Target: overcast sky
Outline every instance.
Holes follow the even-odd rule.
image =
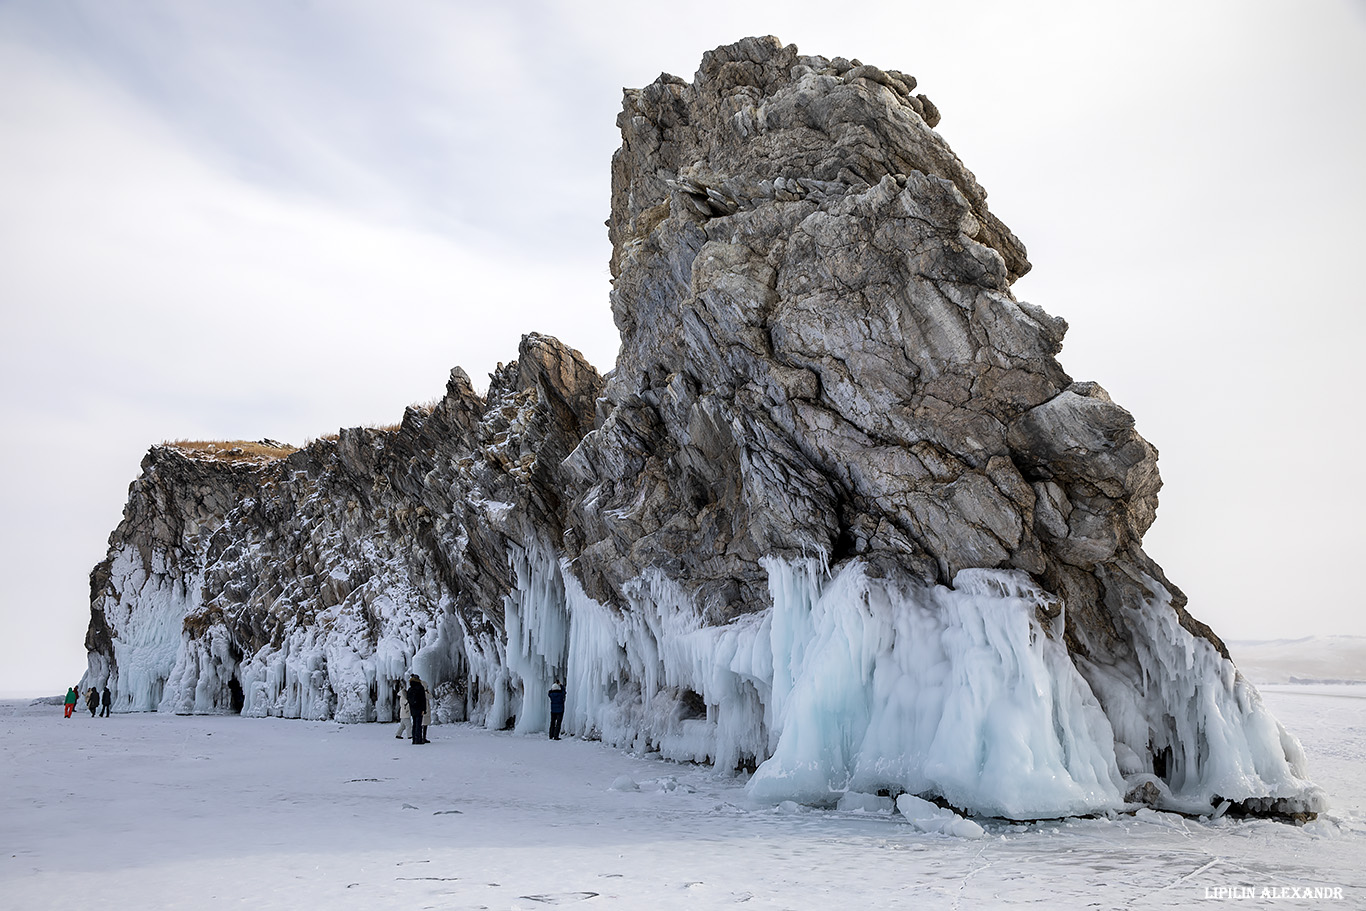
[[[1359,0],[1102,3],[576,2],[157,2],[14,0],[0,3],[0,463],[0,693],[58,692],[83,673],[89,571],[102,557],[146,447],[168,439],[272,438],[300,443],[345,426],[396,422],[406,405],[440,396],[450,367],[463,365],[480,386],[528,330],[555,334],[607,371],[618,348],[607,300],[609,169],[622,86],[642,87],[665,70],[691,79],[704,50],[753,34],[773,34],[808,51],[912,72],[944,114],[938,129],[988,190],[992,208],[1027,244],[1034,267],[1015,292],[1071,323],[1061,361],[1074,378],[1100,381],[1159,449],[1165,486],[1146,548],[1191,598],[1190,610],[1230,640],[1366,633],[1357,569],[1363,564],[1363,212],[1366,208],[1366,4]]]

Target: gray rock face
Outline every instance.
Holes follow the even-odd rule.
[[[604,600],[647,567],[671,567],[717,620],[765,605],[761,555],[887,556],[925,581],[947,584],[965,567],[1019,568],[1089,603],[1104,599],[1096,565],[1125,558],[1157,571],[1134,552],[1156,512],[1156,451],[1133,431],[1133,418],[1094,384],[1073,384],[1055,359],[1067,324],[1010,295],[1010,282],[1029,269],[1023,246],[987,208],[985,193],[901,87],[915,82],[901,73],[800,55],[772,39],[749,39],[706,55],[693,85],[667,75],[627,97],[618,122],[625,140],[613,163],[613,310],[623,338],[622,354],[606,390],[611,415],[575,456],[576,476],[590,485],[571,520],[582,536],[573,565],[593,596]]]
[[[393,430],[351,429],[275,460],[256,462],[172,446],[153,447],[132,487],[123,521],[110,537],[110,556],[92,572],[91,673],[110,679],[125,709],[194,712],[246,707],[250,713],[357,721],[390,720],[395,681],[405,678],[414,655],[427,644],[469,641],[469,649],[429,648],[422,666],[432,684],[445,684],[443,720],[463,720],[499,674],[504,598],[510,588],[508,543],[558,536],[562,506],[561,462],[590,426],[602,378],[577,353],[548,337],[528,335],[516,360],[494,374],[487,396],[476,395],[462,369],[453,370],[445,395],[430,411],[409,408]],[[338,685],[328,668],[328,638],[374,666]],[[297,666],[252,674],[249,665],[292,654],[305,656]]]
[[[543,730],[542,691],[552,676],[568,680],[567,730],[681,758],[760,767],[755,792],[818,802],[852,789],[913,791],[974,811],[1022,817],[1118,807],[1141,780],[1144,803],[1199,812],[1226,798],[1262,812],[1313,813],[1321,799],[1304,778],[1303,757],[1140,545],[1158,507],[1157,452],[1098,384],[1073,382],[1056,360],[1067,324],[1010,293],[1029,266],[1022,243],[987,209],[986,194],[938,134],[939,113],[908,75],[850,60],[806,56],[772,38],[753,38],[707,53],[692,83],[667,75],[625,96],[612,172],[612,309],[623,347],[607,380],[556,340],[531,335],[481,398],[457,369],[442,402],[389,431],[353,430],[261,466],[223,463],[160,447],[148,455],[106,562],[92,574],[91,677],[114,679],[127,707],[388,721],[393,683],[415,667],[436,687],[439,719]],[[1044,738],[1000,739],[1011,674],[1034,674],[1033,697],[1010,710]],[[887,693],[921,693],[912,711]],[[834,742],[864,744],[837,757]]]

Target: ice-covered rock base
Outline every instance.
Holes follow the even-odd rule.
[[[1033,819],[1149,806],[1199,815],[1255,813],[1303,818],[1323,806],[1298,748],[1140,545],[1158,510],[1157,451],[1099,384],[1072,381],[1057,360],[1067,323],[1013,294],[1013,282],[1030,269],[1023,245],[988,207],[986,191],[935,130],[941,114],[906,72],[813,55],[765,36],[709,51],[691,82],[668,74],[623,96],[621,147],[612,160],[611,307],[623,345],[606,377],[559,340],[529,334],[481,395],[458,367],[439,402],[407,410],[396,428],[346,430],[297,450],[272,444],[158,446],[147,455],[105,559],[92,574],[88,683],[112,685],[117,709],[386,722],[396,718],[398,683],[414,672],[428,683],[435,724],[462,720],[528,735],[547,731],[551,683],[565,684],[564,731],[651,755],[746,772],[752,800],[825,806],[899,794],[916,824],[967,830],[966,820],[920,811],[910,797],[978,816]]]
[[[1050,615],[1053,597],[1019,571],[964,570],[950,589],[909,578],[875,577],[857,560],[831,574],[819,560],[766,561],[773,607],[722,626],[707,626],[687,596],[662,577],[636,581],[629,611],[614,610],[587,597],[562,560],[534,545],[512,550],[514,588],[505,601],[507,640],[483,645],[459,631],[455,616],[421,636],[406,622],[391,622],[375,644],[342,625],[311,627],[283,648],[266,648],[237,662],[225,627],[170,643],[132,653],[173,664],[158,701],[154,675],[132,676],[143,664],[124,661],[118,686],[131,707],[202,713],[228,710],[228,678],[243,681],[243,714],[357,721],[390,720],[383,709],[410,668],[433,681],[448,681],[456,668],[470,675],[455,706],[450,685],[439,691],[437,722],[473,717],[496,729],[511,723],[523,734],[544,731],[549,720],[545,693],[553,679],[563,680],[568,691],[565,731],[647,754],[730,769],[755,768],[747,790],[755,800],[835,807],[847,794],[923,795],[976,815],[1028,819],[1123,810],[1137,801],[1202,816],[1237,808],[1289,816],[1318,812],[1322,797],[1307,783],[1302,752],[1227,660],[1176,624],[1154,621],[1138,687],[1096,664],[1075,665],[1064,644],[1066,614]],[[968,828],[932,814],[935,832]]]
[[[1052,598],[1020,572],[963,570],[952,588],[870,576],[866,566],[852,562],[830,577],[819,561],[768,561],[773,608],[725,626],[705,627],[683,598],[660,578],[634,587],[633,609],[619,614],[591,600],[566,576],[565,602],[534,605],[523,657],[557,677],[560,659],[569,685],[567,730],[678,761],[707,761],[723,769],[757,765],[748,790],[755,800],[835,806],[847,792],[927,794],[973,814],[1024,819],[1124,810],[1129,779],[1153,777],[1153,744],[1167,743],[1157,731],[1134,727],[1157,704],[1159,717],[1206,747],[1170,765],[1159,806],[1209,816],[1223,801],[1278,800],[1281,815],[1318,811],[1323,797],[1307,782],[1303,753],[1226,660],[1173,623],[1169,641],[1144,658],[1153,676],[1143,691],[1107,692],[1104,705],[1063,645],[1065,617],[1041,621]],[[1162,701],[1164,691],[1201,688],[1212,674],[1219,683],[1202,699]],[[1120,739],[1106,711],[1114,711],[1125,725]]]

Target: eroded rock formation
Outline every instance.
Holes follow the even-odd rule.
[[[1098,384],[1073,382],[1057,361],[1066,323],[1013,296],[1010,284],[1029,269],[1023,246],[987,206],[985,193],[935,130],[940,114],[909,75],[838,58],[827,60],[761,37],[708,52],[692,83],[667,75],[625,96],[612,172],[612,309],[623,344],[606,380],[557,340],[531,335],[481,398],[460,370],[430,413],[411,408],[394,431],[356,430],[253,466],[160,446],[148,454],[106,561],[92,573],[91,680],[111,679],[124,707],[388,721],[393,682],[414,667],[438,689],[438,718],[542,731],[549,679],[568,681],[567,730],[675,758],[755,767],[754,796],[831,804],[849,790],[919,793],[971,812],[1025,818],[1117,808],[1131,798],[1191,812],[1313,813],[1321,805],[1298,750],[1140,544],[1157,511],[1157,453]]]

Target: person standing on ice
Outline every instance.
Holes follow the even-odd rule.
[[[101,696],[101,708],[100,717],[109,717],[112,703],[112,697],[110,689],[106,683],[103,688]]]
[[[78,700],[77,691],[74,687],[69,689],[64,701],[64,718],[71,718]]]
[[[398,731],[395,735],[396,739],[401,739],[412,734],[412,716],[405,686],[400,685],[397,689],[398,695],[400,721]]]
[[[557,678],[552,684],[548,692],[551,716],[549,732],[549,740],[559,740],[565,704],[565,690]]]
[[[421,680],[415,672],[410,675],[407,695],[412,723],[412,741],[414,745],[427,743],[426,730],[427,693]]]
[[[86,703],[92,718],[97,716],[99,705],[99,695],[95,688],[91,685],[86,694]]]

